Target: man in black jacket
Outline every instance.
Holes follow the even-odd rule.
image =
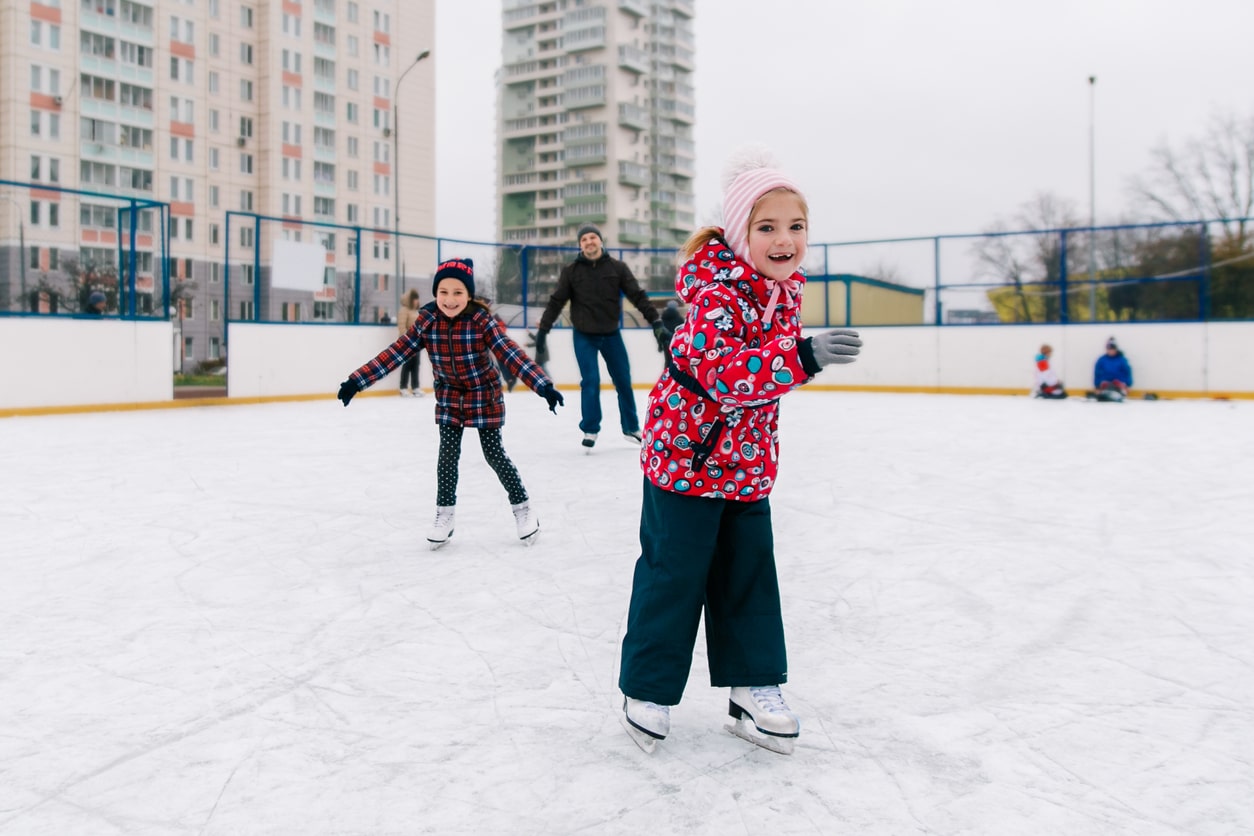
[[[536,338],[536,354],[547,351],[547,335],[565,305],[569,301],[575,353],[580,372],[582,418],[579,425],[584,434],[582,446],[592,448],[600,431],[602,418],[598,356],[603,357],[618,397],[621,428],[625,439],[639,443],[641,439],[639,419],[632,389],[628,355],[620,333],[621,297],[629,299],[652,327],[662,352],[668,347],[669,337],[662,325],[657,311],[626,264],[606,254],[600,230],[594,225],[586,224],[577,231],[581,253],[562,270],[556,287],[541,318]]]

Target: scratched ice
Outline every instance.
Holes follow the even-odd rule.
[[[781,479],[772,500],[792,672],[785,691],[804,728],[792,758],[756,749],[725,732],[726,693],[709,688],[701,645],[670,736],[650,758],[618,726],[617,657],[636,552],[640,478],[635,451],[608,426],[593,453],[585,456],[571,405],[554,417],[531,392],[510,393],[505,441],[540,512],[541,540],[530,550],[517,544],[507,499],[467,433],[455,539],[431,553],[422,539],[433,513],[435,433],[431,399],[362,398],[345,410],[336,401],[6,419],[0,428],[0,832],[17,834],[462,833],[874,833],[1225,834],[1254,832],[1254,403],[1164,401],[1115,405],[988,397],[799,393],[784,400]]]

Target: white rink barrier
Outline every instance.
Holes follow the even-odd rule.
[[[1254,323],[1115,323],[1074,325],[862,327],[864,349],[857,363],[826,369],[811,386],[878,391],[1028,393],[1033,381],[1033,358],[1043,342],[1054,346],[1053,364],[1068,391],[1079,393],[1092,386],[1092,367],[1109,337],[1114,336],[1132,364],[1136,392],[1154,392],[1167,397],[1254,397]],[[0,317],[0,411],[150,404],[173,400],[174,330],[169,322],[49,317]],[[395,326],[232,323],[229,330],[228,399],[334,397],[340,381],[396,338]],[[624,330],[635,387],[646,388],[654,383],[664,364],[650,329]],[[569,329],[557,329],[549,334],[550,373],[564,389],[578,388],[579,378]],[[372,387],[377,391],[397,390],[399,375],[395,373]],[[430,365],[425,356],[421,362],[422,385],[431,387]],[[510,335],[526,348],[526,331],[513,329]],[[610,386],[609,377],[602,366],[602,386]]]
[[[120,405],[172,401],[175,346],[173,324],[167,321],[132,321],[104,318],[22,316],[0,318],[0,409],[41,409],[96,405]]]

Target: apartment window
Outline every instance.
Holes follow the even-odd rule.
[[[52,50],[59,50],[61,39],[61,26],[38,20],[31,20],[31,45]]]
[[[298,110],[302,110],[302,98],[301,89],[285,85],[282,89],[282,104],[284,108]]]
[[[302,54],[295,50],[283,49],[281,53],[282,66],[284,70],[297,74],[302,73]]]
[[[208,5],[209,17],[215,20],[220,18],[220,0],[208,0]]]
[[[212,262],[210,265],[210,277],[209,279],[211,283],[217,283],[221,281],[221,264],[217,262]],[[211,311],[215,311],[216,308],[211,307]],[[213,318],[216,320],[216,314]]]
[[[30,212],[29,217],[29,222],[33,225],[39,225],[41,216],[41,202],[39,201],[31,200],[29,208]]]
[[[254,11],[252,7],[248,6],[240,6],[240,20],[241,26],[247,29],[251,29],[254,24]]]
[[[351,191],[358,191],[358,172],[350,168],[347,172],[347,176],[346,180],[347,188]]]
[[[209,344],[208,355],[207,359],[212,360],[218,360],[221,358],[220,341],[220,337],[209,337]],[[218,300],[211,300],[211,313],[213,321],[218,321],[219,317],[219,305]]]
[[[358,22],[358,3],[349,1],[346,7],[347,21],[354,23]]]
[[[240,60],[243,65],[252,65],[254,60],[254,49],[252,43],[240,43]]]
[[[282,30],[284,34],[299,38],[301,34],[301,19],[299,15],[283,14],[282,19]]]
[[[208,74],[208,90],[210,93],[217,94],[220,90],[220,79],[218,71],[210,71]]]
[[[324,45],[331,46],[335,46],[335,27],[326,24],[315,22],[313,29],[313,33],[315,42]]]
[[[350,123],[356,124],[358,121],[358,106],[356,103],[348,102],[346,108],[346,120]]]
[[[211,185],[209,188],[209,206],[212,208],[218,208],[219,206],[220,187],[216,185]]]
[[[250,117],[245,117],[241,116],[239,123],[239,136],[249,138],[253,137],[254,133],[254,120]]]
[[[349,57],[357,57],[359,53],[359,41],[357,36],[351,35],[346,36],[346,47]]]
[[[315,197],[313,206],[315,215],[320,215],[333,218],[335,214],[335,200],[331,198]],[[326,248],[334,251],[334,243],[332,239],[331,245]]]
[[[39,266],[41,250],[39,247],[31,247],[29,250],[29,265],[31,269],[39,269]]]
[[[252,154],[246,153],[241,153],[239,159],[240,169],[240,173],[248,174],[252,174],[254,170],[254,158]]]
[[[211,33],[208,39],[209,55],[216,57],[220,55],[220,36],[216,33]]]
[[[390,66],[390,50],[389,46],[382,44],[374,43],[373,46],[374,61],[377,66],[385,67]]]
[[[154,68],[154,50],[150,47],[142,46],[124,41],[119,41],[119,55],[121,63],[127,63],[146,68]],[[191,62],[188,61],[188,76],[187,81],[191,82],[190,70]],[[111,54],[105,57],[112,57]]]
[[[358,139],[355,137],[349,137],[347,143],[347,153],[350,158],[358,158]]]
[[[254,93],[254,82],[246,79],[240,79],[240,99],[246,101],[252,101]]]
[[[215,245],[219,244],[220,232],[220,226],[216,223],[210,223],[208,231],[209,237],[209,242],[211,245]]]
[[[254,192],[247,190],[242,190],[240,193],[240,207],[241,211],[252,212],[254,205]]]
[[[240,246],[251,249],[253,247],[255,238],[255,231],[253,226],[242,226],[240,229]]]
[[[211,132],[216,133],[219,131],[219,111],[215,109],[211,109],[209,112],[209,128]]]
[[[359,210],[357,204],[346,204],[346,219],[348,223],[357,223],[359,216]]]
[[[170,79],[176,81],[181,81],[188,84],[194,84],[193,62],[187,59],[176,57],[171,57],[170,62]]]
[[[348,69],[346,76],[346,84],[348,89],[356,91],[359,87],[358,72],[356,69]]]
[[[153,92],[150,88],[133,85],[126,83],[121,83],[119,87],[119,100],[121,104],[147,110],[153,110]]]
[[[170,18],[170,40],[186,43],[194,43],[194,22],[186,19],[181,19],[175,15]]]
[[[374,127],[383,130],[388,130],[390,127],[390,113],[386,108],[372,108],[373,112],[373,121]]]
[[[390,32],[390,15],[377,10],[373,12],[374,18],[374,30],[385,33]]]
[[[299,181],[302,175],[302,162],[299,158],[283,157],[281,167],[283,179]]]
[[[390,98],[390,82],[388,78],[376,74],[373,78],[374,92],[375,96],[383,98]]]

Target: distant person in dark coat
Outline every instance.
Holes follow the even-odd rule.
[[[577,231],[581,254],[562,270],[556,287],[541,317],[536,338],[536,356],[547,355],[547,336],[567,302],[574,331],[574,348],[580,373],[583,445],[590,448],[595,444],[602,420],[598,355],[603,357],[617,393],[622,434],[627,440],[640,444],[640,425],[632,387],[628,356],[620,331],[621,297],[626,296],[653,328],[661,352],[669,346],[658,313],[627,265],[605,253],[601,232],[595,225],[586,224]]]
[[[83,313],[100,316],[104,314],[107,306],[107,299],[105,293],[98,291],[94,291],[89,296]]]

